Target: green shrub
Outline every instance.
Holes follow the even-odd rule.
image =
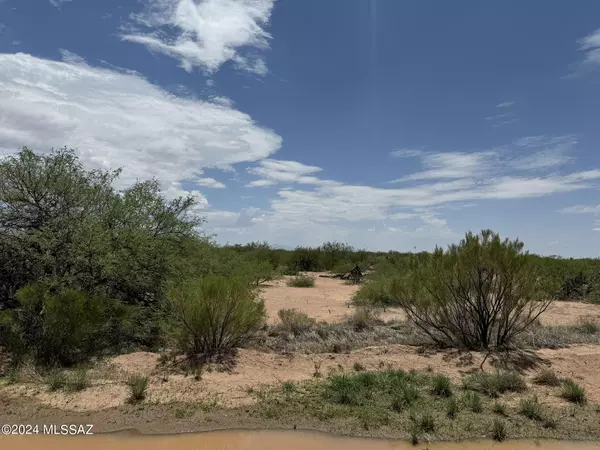
[[[291,278],[287,280],[286,284],[288,287],[305,288],[315,287],[315,281],[313,277],[306,275],[302,274]]]
[[[492,405],[492,411],[497,414],[502,416],[506,416],[506,408],[504,404],[497,401]]]
[[[569,401],[580,405],[584,405],[587,401],[585,389],[570,379],[565,379],[562,383],[562,389],[561,396],[565,399]]]
[[[548,369],[540,372],[534,379],[534,383],[541,385],[551,386],[555,387],[560,385],[560,380],[554,371]]]
[[[542,407],[537,398],[538,397],[534,397],[522,399],[519,405],[519,413],[529,419],[539,421],[543,418],[542,412]]]
[[[394,305],[394,302],[389,291],[391,280],[381,275],[379,277],[369,280],[362,284],[355,294],[353,295],[352,302],[354,305],[361,306],[382,307]]]
[[[268,261],[242,260],[233,268],[232,273],[233,276],[237,276],[241,278],[246,278],[249,282],[255,286],[259,286],[269,281],[275,280],[276,273],[272,266]]]
[[[458,413],[459,411],[459,405],[455,397],[451,397],[447,400],[446,407],[446,413],[449,418],[454,419]]]
[[[65,390],[69,392],[76,392],[81,391],[85,389],[90,386],[90,382],[88,374],[88,370],[84,368],[77,368],[68,375],[66,381]]]
[[[63,390],[67,384],[67,377],[65,373],[61,370],[56,369],[50,372],[46,377],[46,383],[48,387],[48,390],[52,392],[56,391]]]
[[[434,375],[432,378],[432,394],[443,397],[451,397],[453,393],[451,380],[447,376],[443,375]]]
[[[31,356],[35,362],[48,365],[69,365],[86,361],[91,357],[120,349],[131,325],[132,308],[99,296],[89,296],[82,292],[69,289],[54,288],[44,282],[23,287],[16,295],[21,305],[5,316],[4,326],[9,328],[9,338],[0,339],[9,351],[19,359],[27,355]]]
[[[477,236],[469,232],[459,245],[451,245],[447,251],[438,248],[431,254],[414,255],[409,270],[397,275],[391,284],[390,291],[394,303],[403,308],[410,320],[435,342],[441,345],[477,349],[508,346],[544,312],[551,302],[542,290],[543,286],[536,275],[534,266],[523,250],[523,243],[519,241],[500,240],[499,235],[485,229]]]
[[[375,312],[370,308],[362,307],[358,307],[354,313],[348,318],[348,323],[353,327],[355,331],[363,331],[371,328],[376,325],[382,322],[377,316]]]
[[[278,315],[281,322],[282,327],[286,332],[298,335],[310,330],[316,323],[315,319],[300,311],[293,309],[282,309],[278,311]]]
[[[524,378],[517,373],[511,372],[481,373],[481,372],[469,376],[464,380],[465,386],[469,389],[475,390],[481,392],[490,397],[496,397],[507,392],[522,392],[526,390],[527,386]]]
[[[600,323],[596,320],[589,318],[580,318],[579,322],[577,326],[582,333],[589,334],[596,334],[600,333]]]
[[[431,433],[435,431],[436,426],[434,417],[429,411],[425,411],[421,416],[416,419],[419,428],[421,432],[427,433]]]
[[[501,421],[495,418],[492,425],[491,438],[496,441],[501,442],[505,440],[507,436],[506,429],[504,422]]]
[[[199,280],[194,280],[183,283],[172,289],[169,294],[171,310],[181,334],[180,338],[187,352],[194,354],[214,355],[228,351],[253,339],[264,323],[266,315],[263,302],[259,300],[255,291],[248,286],[244,279],[215,276],[210,276]]]
[[[135,374],[131,374],[128,378],[126,383],[129,388],[130,392],[130,402],[135,403],[139,402],[145,399],[147,394],[148,378],[149,377],[141,375]]]
[[[284,393],[290,393],[295,392],[296,388],[296,385],[291,381],[286,381],[282,383],[282,389]]]
[[[403,411],[415,404],[420,397],[420,393],[418,389],[414,386],[408,382],[404,382],[400,387],[393,390],[391,394],[391,407],[394,411],[399,412]]]
[[[464,402],[469,409],[474,412],[478,413],[482,412],[483,408],[481,397],[477,393],[473,392],[466,392],[464,396]]]

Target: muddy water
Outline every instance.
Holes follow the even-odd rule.
[[[500,450],[577,450],[600,449],[600,443],[581,443],[565,441],[512,441],[499,444],[494,442],[446,443],[422,444],[415,447],[405,442],[399,441],[332,437],[324,434],[296,432],[256,431],[224,431],[206,433],[163,436],[134,436],[127,434],[83,436],[66,437],[60,436],[0,436],[0,449],[23,450],[161,450],[315,450],[402,450],[414,449],[451,450],[485,450],[489,449]]]

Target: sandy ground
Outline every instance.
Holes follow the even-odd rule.
[[[92,371],[93,386],[79,393],[48,392],[43,384],[22,384],[0,387],[0,392],[13,397],[24,396],[34,398],[46,405],[73,411],[89,411],[116,407],[126,402],[128,394],[124,381],[130,373],[150,375],[149,401],[157,403],[184,402],[216,402],[224,406],[235,407],[253,402],[254,392],[263,386],[274,385],[286,380],[297,381],[312,379],[316,370],[323,375],[336,371],[352,371],[355,363],[359,363],[367,369],[397,368],[423,370],[429,368],[457,379],[466,372],[477,370],[483,357],[479,353],[462,354],[453,351],[425,354],[412,347],[400,345],[391,345],[359,349],[348,354],[284,355],[247,350],[240,350],[235,368],[229,372],[205,372],[199,382],[192,376],[169,373],[160,367],[158,354],[141,352],[124,355],[105,361]],[[336,280],[319,277],[314,273],[316,280],[316,288],[289,288],[284,279],[264,288],[263,293],[270,322],[277,322],[277,310],[284,308],[295,308],[313,317],[330,322],[342,320],[354,311],[346,304],[357,288]],[[600,403],[600,347],[580,345],[566,349],[537,351],[523,357],[520,364],[530,378],[540,369],[550,366],[559,376],[572,378],[586,388],[590,400]],[[542,317],[542,322],[549,324],[562,324],[575,323],[585,316],[600,317],[600,306],[575,303],[557,303]],[[402,318],[401,312],[387,310],[385,318]],[[492,370],[489,359],[485,365]]]
[[[417,348],[400,345],[392,345],[359,349],[348,354],[284,355],[247,350],[240,350],[235,368],[230,372],[205,372],[200,381],[182,374],[167,374],[159,368],[159,354],[141,352],[118,356],[93,372],[94,385],[79,393],[48,392],[43,385],[23,384],[3,387],[2,392],[14,396],[34,397],[46,405],[72,411],[88,411],[114,407],[125,404],[128,394],[124,381],[128,373],[150,374],[149,401],[159,403],[183,402],[208,403],[216,401],[220,406],[235,407],[253,402],[255,392],[263,387],[276,385],[284,381],[300,381],[312,379],[317,369],[323,376],[333,372],[351,372],[355,363],[360,363],[366,370],[398,369],[433,370],[459,380],[462,375],[478,370],[484,355],[477,353],[461,353],[454,351],[442,351],[429,354],[419,352]],[[524,355],[519,365],[523,367],[525,375],[531,378],[543,368],[551,367],[559,376],[573,378],[585,388],[591,401],[600,403],[600,348],[582,345],[560,350],[542,350]],[[492,360],[488,358],[483,369],[494,371]]]
[[[278,322],[277,313],[280,309],[294,308],[301,311],[316,319],[331,322],[342,321],[352,313],[353,309],[348,306],[348,302],[359,288],[354,285],[348,285],[338,279],[322,278],[323,273],[311,273],[316,282],[315,288],[297,288],[287,287],[284,278],[266,286],[262,289],[262,296],[265,301],[269,322],[274,323]],[[544,325],[562,325],[578,323],[581,318],[592,317],[600,319],[600,305],[595,305],[576,302],[555,302],[543,315],[540,320]],[[395,319],[404,319],[406,315],[398,308],[386,310],[381,317],[386,320]]]

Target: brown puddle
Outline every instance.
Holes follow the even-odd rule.
[[[0,448],[14,450],[33,450],[37,449],[50,450],[213,450],[381,450],[429,449],[436,450],[485,450],[489,449],[508,450],[577,450],[600,449],[600,443],[571,442],[567,441],[511,441],[500,443],[488,441],[477,442],[420,444],[415,447],[404,441],[335,437],[323,434],[303,432],[267,431],[224,431],[192,434],[149,436],[134,436],[132,432],[89,436],[0,436]]]

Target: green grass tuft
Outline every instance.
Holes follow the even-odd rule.
[[[527,418],[531,420],[541,421],[543,419],[543,415],[542,406],[539,402],[536,396],[533,397],[522,399],[519,405],[519,413]]]
[[[583,405],[587,403],[587,399],[585,389],[570,379],[565,379],[562,384],[562,388],[561,397],[571,402],[575,403],[579,405]]]
[[[501,421],[497,419],[494,419],[492,426],[491,437],[494,441],[501,442],[505,440],[507,436],[506,428],[504,422]]]
[[[447,376],[443,375],[434,375],[431,380],[432,384],[432,394],[442,397],[452,397],[453,393],[451,380]]]
[[[551,386],[555,387],[561,385],[560,380],[553,370],[544,370],[537,375],[534,379],[534,383],[540,385]]]
[[[130,392],[130,402],[135,403],[144,400],[146,397],[147,393],[148,377],[141,375],[134,375],[136,374],[128,376],[127,382]]]

